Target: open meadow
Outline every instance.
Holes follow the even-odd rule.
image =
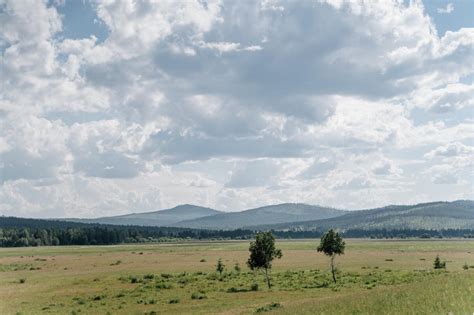
[[[348,239],[345,254],[337,258],[339,282],[334,284],[330,275],[328,258],[315,250],[319,240],[278,240],[275,245],[283,251],[283,258],[274,261],[272,275],[274,286],[269,291],[261,273],[254,273],[246,267],[249,241],[171,243],[107,246],[74,246],[11,248],[0,248],[0,314],[168,314],[172,313],[205,314],[247,314],[266,312],[281,314],[459,314],[474,314],[474,240],[364,240]],[[433,271],[433,262],[437,254],[448,264],[446,270]],[[215,270],[216,262],[220,257],[225,265],[225,270],[221,276]]]

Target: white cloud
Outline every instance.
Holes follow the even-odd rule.
[[[444,85],[442,88],[432,89],[431,88],[418,90],[414,96],[413,100],[413,104],[422,108],[429,109],[435,112],[441,113],[453,111],[465,108],[470,108],[474,107],[474,86],[472,83],[471,85],[459,83]]]
[[[445,8],[438,8],[437,11],[439,14],[448,14],[454,11],[454,5],[452,3],[448,3]]]
[[[415,201],[472,196],[470,173],[474,132],[472,112],[474,91],[470,79],[474,73],[472,62],[474,31],[471,27],[448,32],[440,37],[421,3],[338,1],[299,2],[155,1],[125,2],[95,1],[92,7],[108,32],[105,39],[92,35],[83,38],[62,38],[69,16],[60,17],[53,2],[6,1],[0,4],[0,65],[2,69],[0,92],[0,205],[2,213],[42,216],[78,214],[89,216],[150,210],[187,202],[234,210],[271,203],[291,201],[357,208],[401,202],[409,199]],[[454,7],[449,5],[444,10],[452,13]]]
[[[219,1],[210,1],[205,3],[198,1],[186,1],[177,3],[172,1],[158,1],[125,2],[116,3],[108,1],[97,1],[97,16],[106,24],[110,32],[108,39],[106,40],[105,47],[113,51],[114,55],[120,58],[132,58],[144,53],[151,49],[167,36],[172,36],[175,31],[180,29],[189,27],[196,36],[200,36],[202,33],[210,30],[213,24],[221,21],[219,14],[220,10],[220,6]]]
[[[458,142],[454,142],[443,146],[440,146],[431,151],[426,154],[425,153],[425,157],[432,159],[432,158],[439,157],[454,157],[462,155],[469,155],[467,156],[474,154],[474,147],[469,146],[465,145],[462,143]]]

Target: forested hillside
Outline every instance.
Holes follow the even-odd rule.
[[[50,246],[63,245],[109,245],[127,243],[164,242],[178,240],[236,240],[249,239],[255,236],[256,231],[239,229],[233,230],[204,230],[181,228],[154,227],[89,224],[49,220],[29,219],[10,217],[0,217],[0,247]],[[367,230],[361,229],[348,229],[343,232],[344,237],[355,238],[433,238],[456,237],[470,238],[474,236],[474,229],[415,230],[405,229],[394,230],[380,229]],[[272,231],[277,238],[295,239],[308,238],[319,238],[325,230],[294,230],[280,231]]]
[[[343,215],[338,217],[320,220],[302,221],[294,223],[270,224],[260,225],[248,228],[285,230],[289,229],[298,230],[325,230],[331,228],[343,230],[352,229],[363,229],[367,230],[382,229],[394,230],[399,229],[406,229],[417,230],[421,229],[430,230],[455,229],[474,229],[474,202],[467,200],[460,200],[452,202],[437,202],[417,204],[416,205],[390,206],[368,210],[350,211]]]

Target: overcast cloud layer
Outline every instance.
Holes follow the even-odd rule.
[[[457,3],[442,2],[428,13],[422,2],[362,1],[239,1],[92,1],[0,1],[0,214],[35,217],[90,217],[155,210],[190,203],[231,211],[281,202],[301,202],[352,209],[437,200],[473,199],[474,131],[474,70],[473,57],[474,29],[471,24],[449,30],[449,19],[457,20]],[[444,22],[435,25],[436,15]]]

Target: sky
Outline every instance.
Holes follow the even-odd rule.
[[[474,1],[357,1],[327,0],[281,1],[275,0],[249,1],[162,1],[0,0],[0,215],[31,217],[94,217],[158,210],[188,203],[229,211],[287,202],[297,202],[348,209],[362,209],[393,204],[408,204],[441,200],[474,199],[474,43]]]

